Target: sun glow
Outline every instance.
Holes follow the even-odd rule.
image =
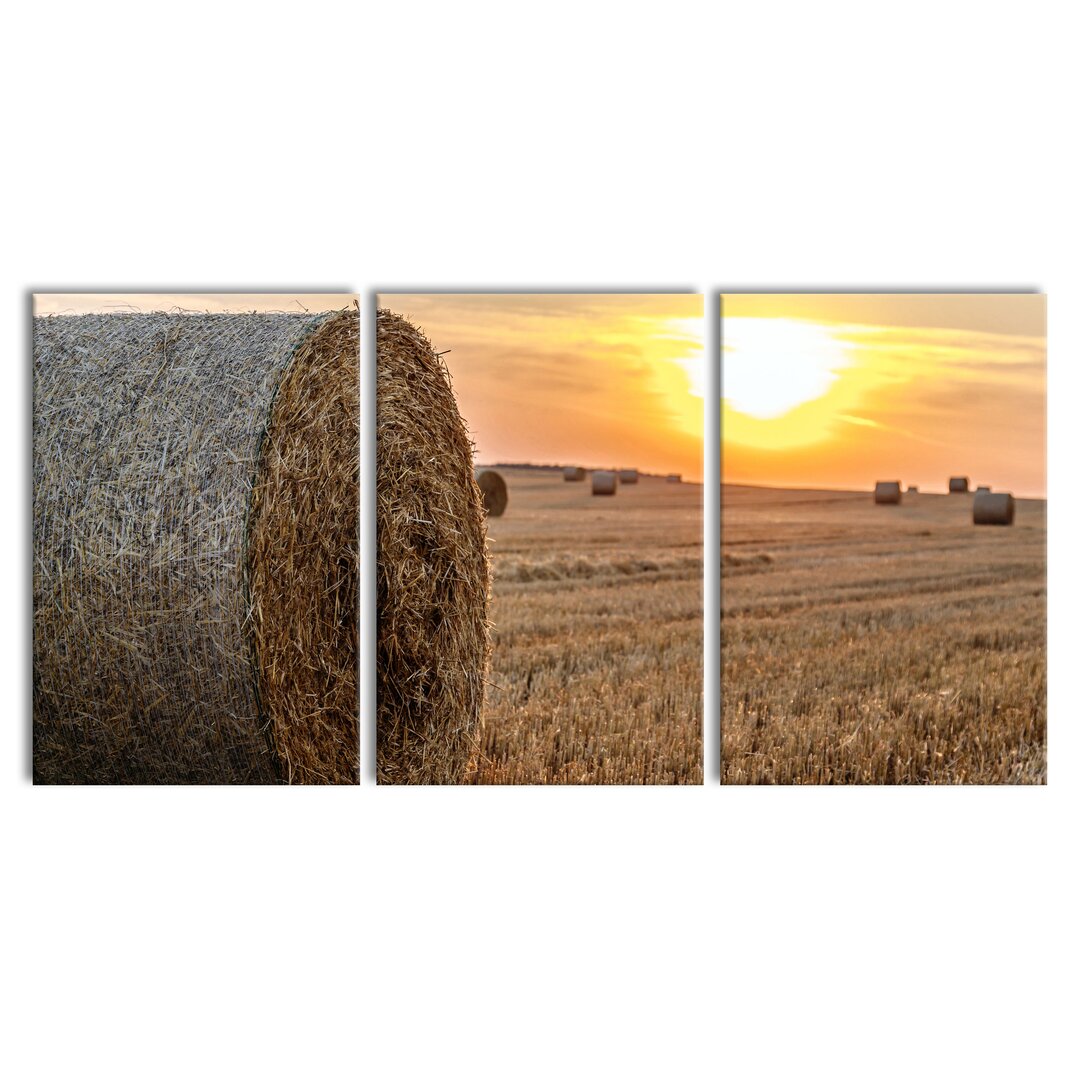
[[[1017,495],[1042,496],[1045,492],[1045,333],[1045,298],[1028,294],[945,297],[939,295],[799,296],[746,294],[723,297],[722,414],[723,468],[725,482],[804,487],[833,487],[867,490],[877,478],[896,478],[938,492],[953,473],[963,473]]]
[[[785,318],[736,318],[725,319],[723,326],[723,395],[729,408],[762,420],[779,418],[803,403],[823,396],[837,378],[837,373],[851,364],[846,344],[832,335],[826,326]]]

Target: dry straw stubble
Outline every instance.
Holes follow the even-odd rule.
[[[475,768],[490,648],[488,619],[489,571],[485,518],[480,491],[474,479],[471,442],[454,397],[445,365],[421,331],[397,314],[380,309],[377,319],[377,703],[377,777],[381,783],[459,783]]]
[[[283,314],[119,314],[36,318],[34,334],[34,773],[42,782],[356,782],[355,579],[357,556],[357,314],[350,311],[331,316]]]

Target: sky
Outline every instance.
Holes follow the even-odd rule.
[[[476,443],[478,463],[578,464],[587,467],[634,467],[650,473],[681,473],[688,482],[703,480],[705,358],[703,297],[684,294],[599,295],[595,294],[381,294],[378,303],[420,326],[448,366],[460,410]]]
[[[250,294],[226,293],[180,294],[175,293],[109,294],[80,293],[72,294],[41,294],[34,294],[34,311],[35,315],[167,311],[177,308],[187,311],[218,313],[226,312],[237,313],[256,311],[308,311],[315,313],[343,309],[351,304],[354,294],[326,294],[272,293]]]
[[[898,480],[926,491],[945,491],[950,475],[968,475],[973,486],[984,484],[1022,496],[1043,498],[1046,494],[1046,298],[1040,294],[860,295],[725,294],[722,299],[723,337],[721,355],[723,481],[774,486],[870,489],[877,480]]]

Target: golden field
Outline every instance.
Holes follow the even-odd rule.
[[[493,650],[476,783],[553,784],[701,783],[702,778],[703,654],[703,528],[701,484],[668,484],[664,479],[642,476],[638,484],[622,486],[614,497],[592,496],[590,482],[564,482],[561,471],[499,468],[510,490],[507,511],[488,522],[493,568]]]
[[[905,494],[900,506],[874,506],[870,492],[796,491],[723,485],[722,490],[722,610],[721,627],[722,779],[724,783],[1023,784],[1046,782],[1046,502],[1019,499],[1013,527],[972,526],[972,495]]]

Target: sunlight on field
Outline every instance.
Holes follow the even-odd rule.
[[[1046,783],[1046,502],[1019,499],[1014,527],[973,527],[971,495],[905,495],[900,506],[874,506],[869,492],[799,491],[725,485],[722,492],[721,574],[722,779],[729,783]]]
[[[494,648],[486,705],[479,783],[700,783],[702,778],[703,600],[702,487],[645,476],[612,498],[592,497],[590,483],[567,483],[553,470],[503,469],[511,497],[505,516],[488,521],[494,568],[493,602]]]

